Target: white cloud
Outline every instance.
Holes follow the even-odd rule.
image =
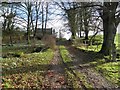
[[[49,27],[53,27],[56,31],[57,32],[58,32],[60,28],[61,29],[64,27],[64,23],[67,23],[63,21],[64,20],[60,17],[62,16],[56,16],[53,20],[49,21],[48,24]]]

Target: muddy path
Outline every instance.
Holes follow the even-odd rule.
[[[68,85],[68,78],[65,72],[66,72],[65,69],[67,69],[70,73],[74,75],[81,89],[78,90],[90,90],[88,89],[93,90],[114,90],[115,86],[113,85],[109,82],[99,73],[91,66],[90,67],[87,63],[94,60],[96,58],[101,58],[101,56],[97,55],[95,54],[97,53],[91,53],[93,52],[87,53],[84,51],[80,50],[75,47],[74,47],[69,44],[65,44],[65,46],[63,42],[63,44],[69,52],[73,62],[72,61],[72,68],[70,68],[71,66],[67,66],[64,62],[60,54],[59,48],[57,48],[56,52],[55,50],[55,54],[53,60],[52,59],[51,64],[47,72],[45,73],[44,78],[42,85],[42,89],[48,90],[48,88],[52,90],[54,89],[67,90],[74,90],[73,86]],[[86,88],[82,81],[80,79],[74,72],[74,70],[75,70],[80,73],[83,73],[87,78],[87,82],[89,83],[94,87],[92,88]]]
[[[69,83],[68,75],[67,75],[65,70],[68,69],[66,70],[70,72],[75,76],[77,83],[78,81],[79,86],[82,90],[86,90],[85,87],[80,79],[81,78],[78,78],[74,72],[65,64],[62,57],[61,56],[60,51],[58,48],[55,52],[55,54],[53,60],[52,59],[51,64],[48,70],[45,74],[42,86],[42,90],[43,89],[49,90],[47,89],[55,90],[53,89],[62,90],[73,90],[76,88],[73,88],[73,82],[71,83]]]
[[[88,82],[91,83],[91,84],[95,90],[112,90],[116,87],[113,85],[109,82],[99,73],[94,70],[96,69],[94,69],[86,63],[86,62],[94,60],[95,56],[96,53],[92,53],[92,54],[84,52],[85,51],[80,50],[75,47],[68,45],[70,46],[66,46],[66,47],[68,50],[73,61],[73,66],[74,68],[72,69],[79,71],[77,72],[84,73],[86,75],[87,79]]]
[[[66,78],[64,68],[66,67],[61,63],[62,61],[62,59],[59,52],[59,50],[58,48],[55,52],[55,54],[53,60],[51,61],[51,65],[48,70],[45,74],[43,82],[43,87],[41,88],[48,90],[49,87],[49,89],[53,89],[57,88],[58,89],[63,88],[67,90],[68,87],[67,86]]]

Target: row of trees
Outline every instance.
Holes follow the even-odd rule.
[[[5,34],[2,35],[9,35],[10,37],[10,43],[12,44],[13,42],[12,37],[14,33],[15,35],[15,30],[17,29],[18,31],[18,26],[24,27],[26,30],[26,37],[28,44],[30,40],[30,35],[32,34],[34,38],[36,37],[36,33],[38,28],[39,27],[37,26],[42,24],[42,28],[43,34],[45,33],[47,24],[48,18],[48,2],[45,3],[41,2],[32,2],[28,1],[26,2],[2,2],[0,5],[1,9],[0,10],[2,14],[1,17],[3,18],[2,23],[2,29]],[[44,29],[45,31],[43,31],[43,27]]]
[[[109,55],[115,51],[115,46],[114,42],[117,29],[117,27],[120,22],[120,2],[88,2],[64,2],[60,1],[62,2],[56,2],[57,5],[65,12],[66,18],[67,18],[69,22],[68,24],[71,29],[72,35],[73,40],[76,36],[76,33],[79,33],[81,37],[81,31],[83,30],[85,33],[85,39],[88,39],[88,36],[89,30],[96,30],[96,32],[94,36],[99,32],[97,31],[103,31],[103,42],[102,47],[100,51],[102,53],[106,55]]]
[[[61,15],[63,15],[65,19],[69,20],[68,21],[68,25],[70,28],[72,35],[72,39],[75,39],[76,35],[77,32],[81,38],[81,31],[84,31],[85,33],[85,40],[88,40],[88,34],[90,30],[92,30],[96,31],[95,35],[92,36],[94,36],[100,31],[102,30],[103,32],[103,43],[100,52],[106,54],[104,55],[108,55],[112,52],[115,51],[115,46],[114,41],[117,29],[117,27],[120,22],[120,2],[68,2],[70,1],[62,2],[64,1],[56,2],[54,1],[52,5],[57,5],[63,11]],[[3,23],[3,30],[9,32],[9,34],[13,32],[11,31],[14,30],[16,24],[19,24],[19,22],[24,22],[23,27],[25,27],[27,32],[27,41],[29,44],[30,37],[30,33],[32,29],[32,31],[35,39],[37,28],[41,23],[43,34],[44,36],[45,31],[43,31],[43,28],[46,28],[47,26],[47,22],[49,19],[50,14],[55,14],[48,11],[50,11],[49,6],[50,6],[50,2],[44,2],[46,3],[40,2],[32,2],[26,1],[28,2],[16,3],[1,3],[1,10],[3,14],[0,16],[4,18]],[[12,44],[11,36],[12,38],[12,35],[11,35],[10,36],[10,40]]]

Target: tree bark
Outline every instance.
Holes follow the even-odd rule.
[[[48,2],[46,2],[46,13],[45,24],[45,34],[46,32],[47,23],[48,17]]]
[[[87,30],[85,30],[85,40],[88,40],[88,35],[89,31]]]
[[[44,12],[43,9],[44,11],[43,5],[43,1],[42,3],[42,33],[44,36]]]
[[[37,6],[38,5],[36,1],[35,12],[36,10],[36,16],[35,29],[34,34],[34,38],[35,40],[37,30],[38,24],[37,26],[38,22],[38,14],[39,8]],[[40,1],[39,3],[39,7],[40,7]]]
[[[88,9],[86,8],[84,9],[83,10],[83,17],[84,23],[83,21],[84,26],[85,38],[85,40],[88,40],[88,32],[89,34],[88,25],[89,21],[87,20],[90,18],[88,14],[89,14],[88,11]]]
[[[111,52],[115,50],[113,50],[114,48],[114,41],[116,33],[116,31],[117,31],[115,26],[119,25],[117,24],[116,23],[115,18],[115,14],[118,3],[116,2],[113,3],[112,1],[111,5],[109,2],[105,2],[104,5],[105,8],[108,8],[106,9],[103,9],[103,18],[102,16],[103,22],[103,31],[104,29],[103,34],[104,34],[103,37],[103,42],[102,47],[100,51],[100,53],[103,53],[105,55],[109,55],[113,53]]]
[[[28,13],[27,18],[28,22],[27,20],[27,44],[31,43],[30,42],[30,36],[29,38],[30,34],[30,19],[31,11],[31,7],[30,2],[27,2],[28,5],[27,8]]]
[[[29,36],[30,30],[30,19],[29,18],[30,16],[28,14],[28,18],[27,29],[27,42],[29,45],[29,40],[30,40]]]
[[[75,39],[76,33],[76,26],[77,28],[76,24],[77,26],[76,21],[76,16],[75,18],[76,14],[76,10],[72,8],[68,10],[66,10],[66,12],[68,16],[69,25],[71,29],[72,37],[72,39]]]

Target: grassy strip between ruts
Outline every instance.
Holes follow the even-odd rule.
[[[54,55],[53,51],[50,49],[49,48],[46,52],[34,53],[28,54],[24,54],[19,58],[14,57],[12,58],[4,58],[1,60],[2,64],[3,79],[2,80],[2,87],[7,88],[41,88],[42,84],[42,80],[44,79],[44,72],[48,69],[50,62],[52,59]]]
[[[78,81],[78,78],[79,78],[79,80],[81,80],[82,82],[85,85],[86,88],[92,88],[92,85],[90,83],[87,82],[87,79],[86,76],[83,73],[81,73],[76,70],[72,70],[76,74],[76,76],[73,73],[71,73],[72,72],[67,69],[67,68],[65,68],[66,74],[67,75],[67,81],[69,86],[71,86],[71,87],[76,88],[76,89],[81,88],[80,83],[79,83],[80,81]],[[59,47],[60,48],[60,52],[62,57],[65,64],[67,64],[68,68],[71,68],[72,69],[72,67],[69,66],[72,66],[70,62],[72,62],[72,60],[67,49],[64,46],[61,46]],[[77,76],[77,77],[76,77]]]

